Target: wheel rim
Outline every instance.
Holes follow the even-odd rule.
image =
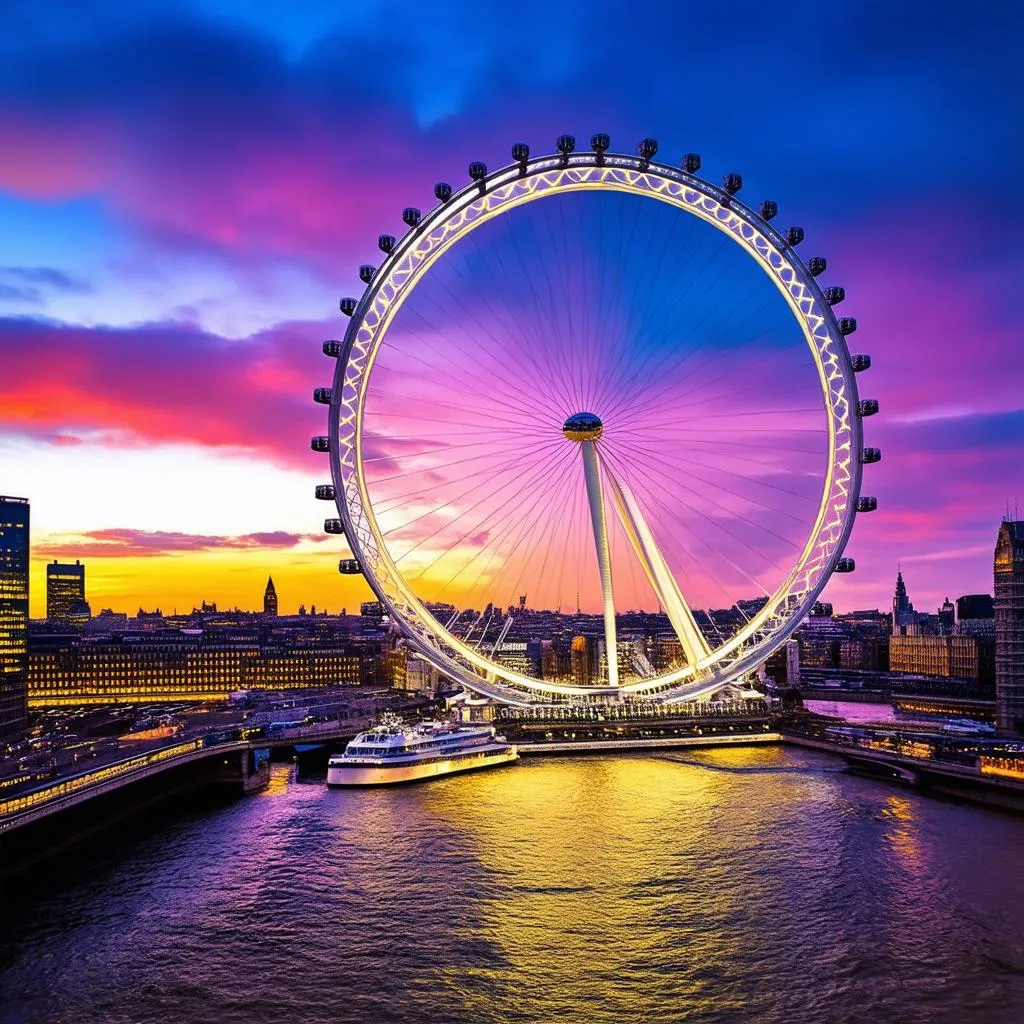
[[[706,182],[670,168],[628,157],[581,154],[569,158],[553,157],[509,167],[464,190],[428,215],[396,246],[372,280],[352,319],[336,373],[331,421],[332,468],[340,510],[353,551],[375,593],[417,649],[443,671],[482,693],[515,701],[548,698],[653,693],[682,698],[707,693],[759,663],[785,640],[822,590],[849,536],[860,479],[860,432],[855,381],[845,341],[817,283],[782,237],[748,208]],[[828,452],[817,515],[798,559],[762,610],[725,643],[715,648],[695,681],[692,665],[619,686],[576,686],[535,679],[490,660],[450,633],[430,613],[396,566],[372,506],[363,454],[365,401],[376,357],[397,314],[423,277],[450,249],[485,224],[525,204],[552,196],[591,190],[609,190],[661,201],[684,211],[725,233],[762,267],[785,300],[804,337],[818,375],[827,424]]]

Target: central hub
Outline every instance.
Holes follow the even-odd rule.
[[[565,422],[562,429],[564,436],[569,440],[578,442],[587,441],[593,441],[599,439],[603,433],[603,423],[597,415],[587,412],[581,412],[572,415]]]

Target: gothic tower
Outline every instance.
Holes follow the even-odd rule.
[[[276,618],[278,615],[278,601],[276,592],[272,578],[268,576],[268,582],[265,591],[264,598],[263,613],[266,618]]]

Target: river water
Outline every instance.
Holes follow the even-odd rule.
[[[0,904],[0,1021],[27,1022],[574,1022],[996,1022],[1024,1020],[1024,818],[929,798],[849,774],[830,756],[775,747],[614,757],[528,759],[517,766],[393,790],[331,791],[276,765],[269,790],[231,804],[186,809],[102,852],[93,849],[44,883],[8,890]]]

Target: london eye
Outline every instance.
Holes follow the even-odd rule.
[[[586,151],[562,135],[554,153],[534,158],[526,145],[513,146],[511,163],[494,172],[473,162],[465,186],[436,185],[432,210],[404,209],[404,233],[378,237],[379,262],[359,267],[362,295],[340,300],[349,324],[343,339],[323,343],[335,365],[333,386],[317,388],[313,398],[329,407],[329,431],[311,444],[329,455],[332,483],[318,486],[317,496],[338,504],[326,532],[344,535],[351,552],[338,563],[342,573],[361,573],[411,647],[444,674],[482,696],[512,704],[645,697],[671,701],[703,699],[752,673],[783,644],[817,600],[832,574],[855,569],[844,551],[857,513],[873,511],[876,499],[860,495],[862,467],[881,458],[878,449],[863,446],[862,419],[878,411],[877,401],[859,399],[856,378],[871,360],[848,349],[857,321],[837,313],[845,290],[820,283],[827,261],[803,256],[804,230],[776,227],[777,204],[741,202],[742,178],[728,173],[718,186],[700,176],[701,157],[687,153],[678,168],[658,161],[655,140],[643,139],[635,155],[613,154],[606,135],[594,135]]]

